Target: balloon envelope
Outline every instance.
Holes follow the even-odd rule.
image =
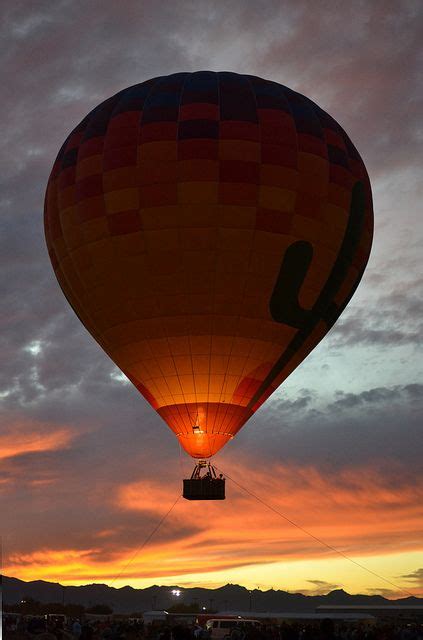
[[[177,435],[184,449],[195,458],[214,455],[240,428],[325,335],[345,307],[361,279],[371,248],[373,221],[370,184],[361,158],[343,129],[312,101],[280,84],[251,76],[203,71],[159,77],[125,89],[98,106],[72,131],[59,153],[49,178],[45,206],[45,231],[51,261],[63,292],[86,328]]]

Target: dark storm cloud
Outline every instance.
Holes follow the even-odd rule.
[[[155,3],[80,3],[63,2],[43,2],[30,5],[24,2],[3,5],[3,86],[7,89],[2,103],[5,120],[1,144],[1,222],[2,226],[0,260],[2,276],[0,297],[2,301],[1,344],[3,363],[0,390],[9,406],[36,401],[52,392],[64,392],[91,378],[98,385],[110,383],[109,374],[114,368],[98,352],[69,309],[54,279],[44,244],[41,213],[45,184],[54,158],[66,134],[95,104],[124,86],[158,73],[162,67],[168,71],[185,65],[182,49],[171,37],[163,38],[163,25],[170,20],[177,26],[178,18],[170,6],[158,8]],[[39,340],[43,350],[35,360],[25,347]]]
[[[369,3],[359,1],[352,4],[341,3],[335,8],[332,2],[320,2],[318,11],[310,11],[309,3],[300,3],[288,37],[275,39],[268,47],[264,60],[275,75],[288,74],[297,80],[297,87],[315,99],[324,98],[323,106],[338,119],[348,132],[353,132],[358,148],[366,150],[365,159],[371,165],[371,175],[393,168],[408,165],[420,155],[420,146],[417,135],[422,107],[422,80],[421,75],[422,51],[420,46],[423,36],[422,5],[418,2],[381,1]]]
[[[2,135],[1,238],[0,256],[2,277],[0,296],[4,310],[1,323],[1,345],[3,360],[0,388],[8,407],[34,402],[51,393],[65,394],[89,379],[97,386],[110,384],[109,374],[114,368],[96,349],[68,308],[51,271],[43,237],[41,213],[45,185],[54,156],[67,133],[96,103],[126,85],[153,75],[163,66],[184,64],[180,48],[171,38],[163,38],[163,23],[174,15],[171,7],[158,9],[154,3],[111,3],[108,8],[104,3],[43,2],[30,6],[23,2],[3,5],[4,85],[7,89],[3,103],[3,114],[6,120]],[[36,359],[24,349],[35,341],[40,341],[42,350]]]
[[[366,304],[355,305],[352,301],[351,308],[347,310],[345,320],[342,316],[328,336],[329,340],[336,346],[376,345],[389,346],[414,345],[419,348],[423,342],[423,299],[421,295],[423,285],[423,281],[420,277],[405,280],[401,287],[382,295],[376,295]]]
[[[287,402],[278,400],[272,401],[267,410],[260,410],[237,436],[237,449],[246,460],[265,459],[291,463],[298,466],[315,465],[328,475],[345,466],[358,469],[362,464],[371,464],[382,471],[387,481],[395,485],[399,478],[409,483],[420,473],[423,438],[421,427],[421,415],[423,408],[423,384],[413,383],[386,387],[377,387],[355,394],[340,390],[334,392],[334,400],[325,401],[304,389]],[[230,445],[223,453],[222,468],[226,457],[231,453]]]
[[[72,415],[74,422],[88,412],[106,420],[114,403],[135,405],[135,393],[109,379],[114,367],[82,329],[69,309],[52,274],[45,249],[40,217],[44,187],[54,155],[68,131],[100,100],[127,85],[160,73],[186,68],[215,67],[225,52],[228,69],[244,65],[256,73],[275,77],[314,97],[325,97],[329,104],[342,105],[342,115],[363,140],[371,158],[389,157],[391,163],[406,149],[411,162],[419,81],[415,74],[418,57],[416,44],[419,36],[418,3],[404,3],[398,11],[398,3],[361,3],[353,8],[346,4],[336,13],[330,3],[320,2],[318,11],[309,11],[309,4],[268,2],[219,4],[185,2],[161,3],[61,2],[43,2],[30,6],[22,1],[3,6],[3,35],[6,96],[2,108],[7,121],[3,138],[2,195],[4,232],[1,255],[3,279],[1,297],[6,311],[2,317],[2,352],[5,356],[0,385],[7,411],[20,405],[47,419]],[[331,339],[338,345],[378,343],[382,345],[413,343],[421,337],[421,304],[412,291],[389,294],[381,303],[379,315],[370,317],[361,309],[333,330]],[[312,399],[305,394],[281,410],[300,410],[310,405]],[[28,348],[38,340],[41,352],[33,356]],[[367,122],[377,127],[370,133]],[[95,412],[89,409],[94,397]]]
[[[314,400],[316,393],[309,389],[301,389],[297,398],[293,399],[284,399],[275,403],[278,411],[283,412],[290,412],[301,411],[309,407]]]
[[[366,404],[371,404],[385,406],[389,403],[401,402],[408,404],[411,400],[418,406],[423,397],[423,385],[418,383],[414,383],[402,386],[398,385],[387,387],[377,387],[358,393],[348,393],[341,390],[335,391],[336,400],[332,403],[328,403],[325,410],[329,412],[341,409],[347,409],[364,406]],[[280,413],[305,414],[309,411],[313,412],[317,412],[316,406],[317,395],[315,391],[308,389],[301,389],[295,399],[289,399],[275,400],[272,407]],[[324,411],[320,406],[320,412]]]
[[[388,403],[393,403],[404,400],[423,400],[423,385],[417,383],[403,386],[395,386],[390,388],[382,387],[374,388],[357,394],[341,392],[337,393],[338,397],[336,401],[329,406],[329,409],[347,409],[355,407],[362,406],[367,403],[372,403],[386,405]]]
[[[340,91],[347,118],[366,112],[366,121],[357,123],[359,132],[368,121],[381,127],[384,122],[371,106],[376,99],[390,108],[384,116],[394,119],[395,110],[408,108],[407,122],[411,127],[410,99],[400,99],[400,91],[406,76],[411,91],[419,90],[414,75],[417,58],[415,43],[419,34],[418,3],[405,3],[399,12],[397,3],[361,3],[353,9],[346,5],[338,15],[329,4],[322,2],[317,12],[310,12],[308,3],[295,4],[270,2],[218,4],[185,2],[165,3],[83,3],[66,2],[29,4],[20,2],[4,7],[3,29],[6,97],[3,111],[8,121],[2,141],[4,153],[2,198],[5,209],[2,254],[4,279],[1,294],[7,314],[4,327],[6,362],[4,390],[12,390],[27,401],[36,398],[42,384],[50,390],[56,375],[57,387],[62,388],[60,365],[38,366],[42,381],[34,380],[34,371],[24,381],[21,371],[28,371],[28,356],[22,354],[22,346],[52,330],[46,323],[63,326],[62,336],[57,335],[57,345],[70,326],[74,335],[69,341],[69,356],[62,352],[62,361],[67,363],[69,379],[80,377],[77,370],[83,359],[92,361],[94,350],[87,347],[85,356],[81,356],[81,343],[89,345],[76,322],[66,317],[66,305],[51,274],[39,219],[44,187],[53,158],[67,132],[96,103],[124,86],[153,75],[182,68],[202,67],[205,62],[205,50],[215,52],[208,59],[212,66],[221,51],[234,44],[226,59],[235,67],[246,54],[252,71],[277,75],[282,82],[284,74],[322,94],[336,87],[334,102]],[[414,317],[413,300],[403,300],[404,320],[401,326],[382,328],[375,317],[369,324],[361,311],[334,330],[333,339],[344,344],[370,343],[393,344],[413,343],[421,338],[421,326],[409,326],[405,320],[408,307]],[[375,132],[371,137],[375,143],[391,144],[389,158],[410,145],[402,127],[388,126],[384,134]],[[388,86],[375,87],[367,77],[364,94],[356,89],[353,79],[364,73],[382,77]],[[54,343],[51,339],[44,359],[59,361]],[[401,129],[401,144],[389,138]],[[339,38],[339,31],[348,27],[345,38]],[[301,56],[297,44],[301,42]]]

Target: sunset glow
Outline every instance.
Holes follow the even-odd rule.
[[[230,499],[225,503],[195,504],[180,500],[165,526],[143,551],[137,554],[142,539],[127,541],[124,525],[91,531],[96,546],[75,548],[43,548],[30,553],[16,553],[8,556],[5,572],[28,581],[33,575],[67,584],[83,584],[89,580],[110,583],[129,561],[130,563],[114,586],[132,585],[145,588],[154,580],[164,584],[193,585],[221,585],[227,582],[238,582],[250,588],[258,582],[277,588],[306,592],[312,588],[308,581],[324,575],[324,582],[354,591],[386,590],[390,597],[401,595],[378,579],[329,550],[230,483]],[[421,533],[423,522],[423,485],[390,486],[383,475],[369,469],[346,469],[330,480],[313,467],[302,469],[278,466],[268,468],[263,475],[235,463],[231,473],[237,478],[248,477],[248,486],[253,486],[259,495],[267,494],[267,503],[314,536],[409,591],[418,594],[421,586],[403,578],[401,574],[410,574],[421,553]],[[110,510],[117,509],[117,513],[135,512],[139,519],[157,522],[169,504],[168,486],[152,481],[140,481],[116,487],[104,501]],[[235,528],[233,522],[242,522],[243,526]]]
[[[69,444],[72,438],[72,434],[69,429],[63,428],[59,428],[55,431],[51,432],[50,428],[40,431],[39,426],[30,424],[28,427],[17,424],[12,430],[9,426],[9,433],[4,434],[0,434],[0,460],[33,453],[37,453],[57,450],[62,449]]]

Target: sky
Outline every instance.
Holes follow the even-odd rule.
[[[218,587],[229,582],[254,588],[323,593],[339,587],[353,593],[380,593],[389,597],[423,594],[423,443],[421,423],[423,401],[421,224],[421,151],[423,4],[417,0],[356,1],[166,0],[66,0],[30,2],[10,0],[1,4],[2,89],[0,283],[0,492],[4,574],[27,580],[41,579],[69,584],[101,583],[144,587],[154,584]],[[159,75],[205,69],[235,71],[272,79],[310,97],[339,122],[357,147],[367,167],[373,190],[376,234],[369,264],[357,293],[331,332],[215,459],[219,468],[229,475],[226,502],[197,503],[178,500],[165,522],[144,548],[139,549],[180,494],[182,477],[191,473],[192,464],[169,429],[91,338],[66,302],[53,273],[46,250],[42,220],[44,192],[54,158],[66,136],[93,107],[122,88]],[[283,516],[388,581],[379,578],[322,545]],[[283,515],[276,514],[244,490],[248,489]]]

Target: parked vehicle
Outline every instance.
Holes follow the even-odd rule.
[[[245,627],[252,626],[260,626],[260,622],[256,620],[252,619],[232,618],[234,619],[226,618],[212,618],[207,621],[205,627],[209,631],[211,640],[221,640],[230,633],[233,628],[237,626],[241,626]]]

